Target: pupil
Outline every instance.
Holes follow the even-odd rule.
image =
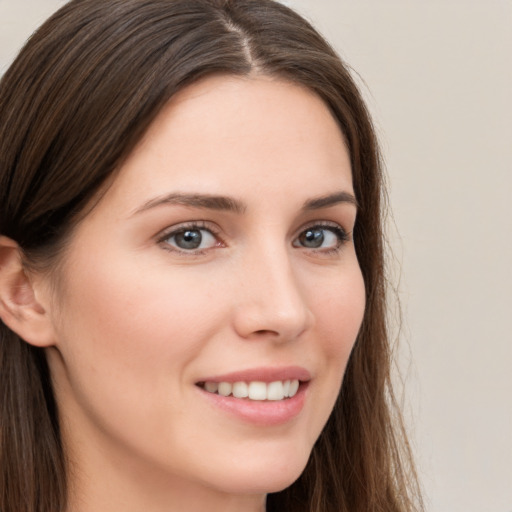
[[[324,235],[322,230],[314,230],[310,229],[310,230],[305,231],[301,238],[301,242],[303,246],[312,248],[316,248],[320,247],[323,243],[324,239]]]
[[[175,239],[176,243],[180,248],[187,249],[195,249],[199,247],[202,240],[202,236],[199,230],[187,230],[182,232],[175,235]]]

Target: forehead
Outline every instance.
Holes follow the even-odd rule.
[[[352,191],[352,183],[350,161],[343,135],[336,121],[323,101],[310,90],[295,84],[267,77],[245,78],[229,76],[217,76],[204,79],[180,91],[161,111],[139,144],[124,164],[109,193],[129,199],[131,194],[142,197],[173,191],[223,194],[227,192],[240,196],[250,193],[280,195],[295,183],[311,196],[325,194],[332,187]]]

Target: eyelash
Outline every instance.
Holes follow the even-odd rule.
[[[224,245],[224,244],[220,236],[220,231],[210,224],[204,221],[194,221],[188,223],[182,224],[173,227],[167,230],[158,238],[157,242],[166,250],[179,255],[190,256],[201,256],[213,248]],[[207,231],[212,234],[214,238],[218,240],[214,247],[203,249],[187,250],[172,246],[169,244],[168,240],[186,231]]]
[[[319,249],[312,248],[308,250],[316,253],[320,253],[325,256],[334,255],[340,252],[344,244],[351,240],[351,234],[338,224],[323,221],[325,222],[318,222],[307,225],[301,229],[295,240],[301,235],[309,230],[313,230],[317,229],[329,231],[335,235],[337,239],[337,243],[335,247],[329,248],[317,248]],[[309,248],[302,247],[307,250]]]
[[[203,221],[194,221],[173,227],[167,230],[158,237],[157,241],[165,250],[179,255],[188,256],[200,256],[212,249],[224,246],[219,230],[207,222]],[[309,248],[301,246],[292,245],[295,247],[327,255],[335,254],[339,252],[344,244],[352,239],[349,232],[348,232],[338,224],[326,222],[317,222],[303,227],[294,239],[294,243],[303,234],[309,230],[322,230],[329,231],[335,235],[338,241],[335,247],[329,248]],[[187,231],[207,231],[218,241],[214,246],[203,249],[194,249],[188,250],[179,248],[171,245],[167,240]]]

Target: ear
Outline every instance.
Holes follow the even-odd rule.
[[[28,343],[40,347],[46,347],[54,344],[54,332],[51,320],[45,309],[37,299],[37,291],[32,280],[25,270],[22,263],[21,251],[17,243],[4,236],[0,236],[0,318],[8,327]]]

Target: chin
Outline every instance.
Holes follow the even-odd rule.
[[[224,482],[222,490],[227,493],[236,495],[241,494],[267,494],[279,492],[285,489],[294,483],[300,476],[304,468],[293,471],[288,470],[279,472],[273,471],[268,471],[264,474],[253,474],[249,475],[245,478],[238,474],[236,480],[232,481],[227,489]]]
[[[300,455],[296,453],[292,456],[285,454],[279,457],[277,453],[266,461],[253,461],[249,465],[246,460],[244,464],[234,464],[224,472],[222,478],[223,482],[218,482],[218,484],[223,486],[225,491],[235,494],[267,494],[281,491],[288,487],[299,478],[305,468],[309,458],[309,453]],[[226,482],[229,482],[229,489],[226,489]]]

